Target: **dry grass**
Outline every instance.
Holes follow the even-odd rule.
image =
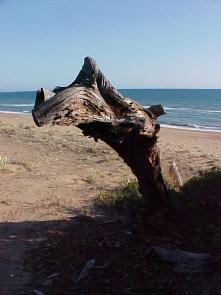
[[[86,176],[85,180],[88,184],[92,184],[91,185],[96,183],[97,179],[96,178],[96,173],[94,171],[90,171],[90,173]]]
[[[0,170],[7,171],[11,170],[10,169],[10,162],[8,157],[6,156],[0,156]]]

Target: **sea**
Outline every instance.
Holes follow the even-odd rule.
[[[166,114],[158,118],[159,123],[163,126],[174,128],[190,129],[195,130],[221,132],[221,89],[119,89],[120,93],[127,97],[131,98],[146,107],[156,104],[162,104],[166,112]],[[17,92],[0,92],[0,112],[5,113],[15,113],[31,115],[31,110],[33,109],[36,93],[35,91],[21,91]]]

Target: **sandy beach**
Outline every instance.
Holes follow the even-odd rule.
[[[30,274],[24,270],[23,260],[26,252],[31,246],[44,237],[45,229],[50,230],[63,224],[77,212],[93,214],[90,210],[90,205],[94,198],[100,190],[109,189],[133,177],[129,169],[112,149],[101,142],[95,143],[92,139],[84,137],[77,128],[69,127],[47,127],[39,128],[35,126],[31,116],[0,114],[0,156],[9,158],[9,168],[0,170],[1,185],[0,196],[0,257],[4,257],[1,261],[0,276],[1,294],[10,294],[15,290],[23,290],[30,280]],[[198,175],[199,171],[221,165],[221,133],[192,131],[167,128],[161,128],[159,135],[159,145],[161,152],[161,159],[165,176],[171,163],[174,159],[184,182],[194,175]]]
[[[92,139],[84,137],[79,129],[72,127],[47,127],[39,128],[35,126],[31,116],[0,114],[0,155],[8,157],[10,164],[9,171],[1,170],[0,215],[1,222],[36,220],[51,220],[69,217],[73,213],[72,210],[87,208],[94,196],[102,189],[109,189],[133,177],[132,173],[115,152],[102,142],[95,143]],[[198,175],[198,171],[221,165],[221,133],[192,131],[167,128],[161,128],[159,135],[159,144],[163,169],[165,176],[171,163],[174,159],[184,182],[194,175]]]

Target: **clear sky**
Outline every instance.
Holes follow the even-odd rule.
[[[67,85],[74,79],[81,67],[85,56],[90,56],[96,59],[106,77],[118,88],[221,88],[221,0],[94,0],[0,0],[0,91],[9,90],[33,90],[43,87],[51,88],[56,85]]]

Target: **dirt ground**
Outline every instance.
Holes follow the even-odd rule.
[[[6,167],[0,166],[0,278],[0,295],[23,294],[33,294],[30,284],[31,276],[24,264],[26,251],[44,239],[46,231],[64,226],[68,219],[80,212],[90,215],[97,214],[89,209],[94,198],[100,190],[113,188],[118,184],[133,177],[129,169],[117,155],[114,151],[101,142],[96,143],[91,139],[84,137],[77,128],[67,127],[56,127],[36,128],[30,116],[0,115],[0,156],[8,157],[10,165]],[[211,133],[169,129],[163,128],[160,132],[160,145],[163,168],[166,175],[170,163],[175,159],[183,181],[197,174],[199,170],[221,165],[221,133]]]

